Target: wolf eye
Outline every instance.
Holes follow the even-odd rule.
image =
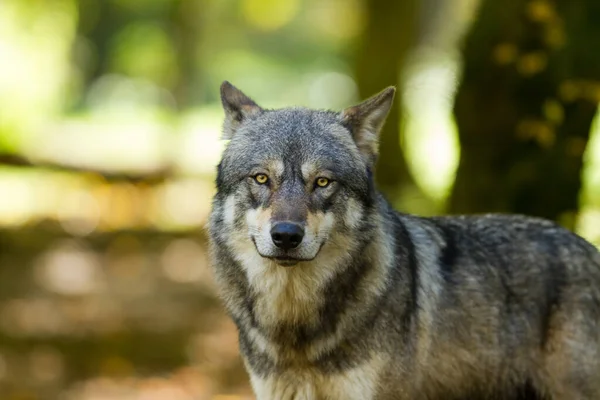
[[[268,176],[264,174],[258,174],[254,176],[254,178],[257,183],[262,185],[267,183],[268,181]]]
[[[326,187],[330,184],[330,180],[326,178],[322,177],[321,177],[316,180],[316,185],[322,188]]]

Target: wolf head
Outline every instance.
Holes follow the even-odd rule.
[[[217,190],[213,212],[213,232],[220,223],[218,241],[231,249],[232,253],[258,256],[281,266],[290,266],[317,259],[329,250],[344,248],[366,223],[365,217],[377,198],[371,173],[377,154],[378,134],[392,105],[395,89],[391,86],[362,103],[339,112],[294,108],[265,110],[227,81],[221,85],[221,100],[225,111],[224,138],[229,140],[218,169]]]

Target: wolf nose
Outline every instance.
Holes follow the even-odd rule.
[[[274,225],[271,230],[271,235],[273,242],[276,246],[285,250],[296,248],[301,242],[303,238],[304,234],[304,229],[299,225],[295,223],[285,222],[279,222]]]

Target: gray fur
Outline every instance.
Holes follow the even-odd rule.
[[[221,88],[226,112],[225,133],[230,140],[218,169],[217,188],[209,226],[212,257],[222,298],[240,333],[240,348],[258,399],[376,399],[600,399],[600,253],[587,241],[549,221],[517,215],[493,215],[423,218],[395,212],[374,187],[371,170],[376,157],[375,138],[391,105],[394,91],[389,89],[359,105],[340,112],[292,108],[265,111],[227,82]],[[270,224],[290,219],[310,232],[299,247],[283,254],[266,237]],[[260,186],[253,177],[258,173],[268,174],[269,182]],[[325,188],[315,186],[315,179],[324,176],[332,182]]]

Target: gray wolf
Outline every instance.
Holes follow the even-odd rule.
[[[239,332],[240,350],[258,400],[510,399],[600,399],[600,253],[587,241],[549,221],[518,215],[447,216],[426,218],[396,212],[374,187],[373,170],[377,155],[377,135],[393,102],[395,88],[388,88],[363,102],[339,112],[300,108],[264,109],[228,82],[222,83],[221,96],[225,114],[223,137],[229,140],[218,167],[215,197],[208,227],[212,260],[221,297]]]

